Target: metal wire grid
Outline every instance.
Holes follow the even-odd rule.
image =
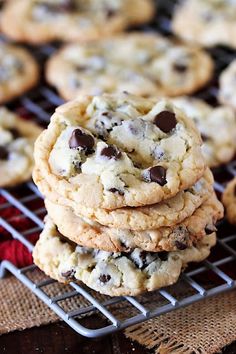
[[[82,335],[89,337],[98,337],[177,309],[213,295],[232,289],[236,287],[236,275],[234,271],[236,263],[236,231],[224,221],[219,226],[218,244],[207,261],[189,268],[187,272],[182,274],[181,278],[177,285],[156,291],[137,298],[127,296],[123,297],[112,297],[104,296],[102,301],[96,298],[96,293],[84,286],[72,282],[67,286],[62,286],[58,292],[58,287],[53,295],[49,295],[47,288],[55,286],[56,282],[42,273],[39,281],[32,276],[38,268],[34,265],[21,269],[19,269],[8,261],[3,261],[0,265],[0,277],[3,277],[8,270],[22,282],[72,328]],[[28,238],[31,234],[40,233],[43,227],[43,218],[46,213],[43,203],[42,197],[34,184],[30,182],[19,188],[8,190],[0,188],[0,227],[14,238],[22,242],[31,253],[34,247]],[[61,98],[50,88],[42,83],[33,93],[25,95],[9,106],[23,114],[36,116],[39,121],[47,123],[55,107],[62,103]],[[160,4],[159,14],[152,27],[168,34],[170,19],[174,2],[162,0]],[[216,182],[215,186],[217,193],[222,193],[226,181],[236,175],[236,160],[224,168],[215,171]],[[86,328],[80,324],[80,316],[97,311],[107,319],[107,325],[96,329]],[[235,53],[223,48],[217,48],[211,53],[216,60],[216,73],[218,73],[235,57]],[[198,93],[199,96],[214,104],[216,100],[217,90],[217,81],[213,80],[208,88]],[[36,56],[43,60],[55,51],[55,46],[48,45],[37,50]],[[120,319],[117,310],[117,305],[124,308],[130,305],[130,316]],[[78,300],[78,306],[66,309],[63,303],[72,298]],[[11,207],[19,213],[16,217],[2,215]],[[16,221],[23,218],[26,222],[25,228],[18,230]],[[87,305],[79,306],[81,298],[85,301]],[[185,291],[181,291],[183,284]]]

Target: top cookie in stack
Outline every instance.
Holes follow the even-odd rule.
[[[50,218],[34,251],[35,262],[48,274],[61,281],[73,279],[80,280],[94,289],[106,294],[113,295],[137,294],[171,284],[177,280],[182,269],[191,261],[199,261],[207,257],[211,248],[215,242],[215,223],[222,215],[222,206],[214,194],[212,173],[206,168],[201,149],[201,139],[192,120],[167,100],[146,99],[124,93],[122,94],[105,94],[97,97],[83,96],[58,108],[52,118],[48,129],[43,132],[36,143],[34,180],[46,198],[46,206]]]

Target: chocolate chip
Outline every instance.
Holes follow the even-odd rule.
[[[138,267],[142,269],[143,267],[144,269],[147,264],[147,257],[146,259],[147,253],[145,251],[141,251],[139,256],[140,256],[141,261],[142,259],[142,265],[135,264],[138,266]]]
[[[202,133],[201,132],[201,137],[203,142],[205,142],[209,140],[209,138],[206,134]]]
[[[106,116],[107,117],[110,119],[112,118],[112,113],[108,111],[104,111],[103,113],[102,111],[102,116]]]
[[[188,68],[185,64],[179,63],[174,63],[173,68],[174,70],[180,73],[182,73],[186,72]]]
[[[156,167],[152,167],[149,171],[150,181],[153,182],[157,183],[162,186],[163,186],[167,183],[166,176],[166,169],[164,167],[160,166],[154,166]]]
[[[156,115],[156,116],[154,120],[154,124],[161,130],[165,133],[168,133],[174,129],[177,123],[177,121],[174,113],[169,111],[165,110]]]
[[[76,270],[69,270],[65,272],[62,272],[61,274],[62,276],[67,279],[74,279],[75,271]]]
[[[182,242],[181,242],[177,240],[176,239],[175,244],[176,248],[179,250],[185,250],[187,247],[187,245]]]
[[[234,195],[236,198],[236,184],[234,187]]]
[[[122,196],[124,195],[124,192],[116,188],[111,188],[107,191],[114,193],[116,193]]]
[[[79,72],[84,71],[88,68],[87,66],[83,65],[76,65],[75,68],[75,70]]]
[[[20,132],[15,128],[12,128],[10,129],[9,130],[12,135],[14,140],[15,139],[22,137],[21,136]]]
[[[108,146],[104,148],[101,151],[101,156],[104,156],[109,159],[113,159],[112,158],[116,160],[120,159],[122,155],[120,151],[116,148],[112,146]]]
[[[168,258],[168,252],[164,251],[160,252],[158,252],[158,257],[159,257],[161,261],[166,261]]]
[[[9,156],[9,152],[7,150],[4,146],[0,146],[0,160],[7,160]]]
[[[121,245],[122,249],[126,251],[130,249],[125,243],[125,242],[119,239],[120,247]]]
[[[107,9],[106,13],[106,17],[109,18],[111,18],[115,16],[116,15],[116,11],[113,9]]]
[[[75,129],[72,133],[72,134],[69,141],[69,147],[72,149],[82,148],[82,149],[87,151],[88,152],[92,152],[92,149],[94,145],[94,140],[92,136],[88,134],[84,133],[79,129]]]
[[[112,277],[108,274],[102,274],[99,276],[99,280],[103,283],[107,283],[111,278]]]
[[[77,6],[75,1],[73,0],[63,0],[63,1],[60,6],[60,9],[63,11],[70,12],[75,11],[77,10]]]

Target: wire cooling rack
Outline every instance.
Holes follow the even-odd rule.
[[[68,285],[61,285],[46,276],[34,265],[21,269],[16,267],[8,261],[3,261],[0,266],[0,277],[4,276],[7,271],[11,272],[62,319],[79,334],[89,337],[98,337],[116,331],[188,305],[200,300],[231,289],[236,288],[236,229],[229,225],[224,219],[218,226],[218,242],[209,259],[199,264],[190,266],[187,272],[183,273],[179,281],[176,285],[137,297],[117,297],[99,296],[93,291],[82,285],[81,286],[73,282]],[[43,227],[43,219],[46,213],[42,197],[34,184],[30,181],[19,188],[9,189],[0,189],[0,231],[11,236],[24,244],[28,250],[32,251],[34,246],[30,241],[30,236],[40,233]],[[34,118],[39,122],[45,125],[49,122],[50,116],[56,107],[63,102],[53,89],[43,82],[35,90],[10,104],[9,107],[24,116]],[[208,87],[196,95],[211,103],[216,105],[217,87],[217,76],[236,56],[235,52],[225,48],[220,47],[210,51],[216,62],[216,75]],[[170,0],[159,0],[159,10],[156,18],[151,26],[143,28],[147,30],[158,30],[165,34],[170,34],[170,20],[175,2]],[[228,165],[214,171],[216,180],[215,187],[219,197],[227,181],[236,175],[236,160]],[[98,313],[107,319],[106,326],[97,328],[86,328],[80,324],[81,317],[91,313]],[[56,45],[48,45],[34,50],[37,60],[43,63],[56,49]],[[123,312],[122,309],[129,309]],[[19,223],[20,219],[24,223]],[[124,315],[129,312],[129,316]]]

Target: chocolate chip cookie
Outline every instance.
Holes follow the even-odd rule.
[[[167,227],[162,227],[152,230],[147,229],[143,231],[126,230],[122,229],[122,225],[118,228],[111,228],[104,226],[87,218],[80,217],[74,214],[72,209],[52,202],[46,199],[45,202],[46,208],[51,219],[57,226],[59,231],[65,236],[76,243],[87,247],[96,248],[110,252],[128,252],[137,247],[146,251],[153,252],[183,250],[191,246],[196,242],[203,238],[207,234],[214,232],[216,230],[215,225],[217,221],[223,217],[223,207],[213,192],[211,197],[206,201],[188,217],[180,223]]]
[[[202,136],[203,143],[202,150],[208,166],[213,167],[217,167],[230,161],[234,157],[236,150],[236,116],[234,111],[230,107],[222,106],[214,108],[202,100],[190,97],[182,97],[173,100],[174,104],[185,112],[187,116],[193,119]]]
[[[236,49],[236,5],[235,1],[229,0],[184,0],[177,6],[175,15],[174,15],[172,28],[175,33],[184,40],[197,43],[201,45],[209,47],[217,45],[225,45]]]
[[[35,140],[41,132],[43,130],[32,122],[24,120],[2,107],[0,110],[0,187],[5,187],[14,186],[30,179],[32,172],[34,162],[33,159],[33,148]]]
[[[123,30],[129,26],[148,22],[155,15],[153,0],[85,0],[15,0],[13,1],[8,1],[4,7],[2,15],[2,29],[6,35],[14,40],[37,44],[48,42],[54,40],[72,41],[77,40],[83,41],[96,40]]]
[[[39,72],[38,67],[33,57],[24,49],[18,46],[0,42],[0,104],[9,101],[14,98],[22,94],[31,88],[37,83],[39,76]]]
[[[182,270],[186,267],[189,262],[199,262],[208,257],[211,248],[215,245],[216,239],[215,232],[208,235],[191,247],[186,249],[172,252],[161,252],[149,253],[137,248],[128,253],[116,252],[107,252],[96,249],[79,246],[68,240],[58,232],[56,227],[49,218],[46,223],[45,228],[40,237],[33,252],[34,262],[49,276],[61,282],[77,281],[81,281],[91,288],[101,293],[113,296],[128,295],[134,296],[146,291],[151,291],[175,283],[178,279]]]
[[[219,99],[222,103],[232,107],[236,112],[236,60],[235,60],[231,62],[231,63],[221,74],[219,80]]]
[[[236,177],[228,183],[224,192],[223,193],[222,197],[222,201],[225,207],[226,218],[227,218],[230,223],[235,224],[236,224]]]
[[[68,45],[51,57],[47,65],[46,76],[49,83],[57,88],[62,97],[68,100],[74,99],[81,94],[97,95],[103,93],[110,93],[127,91],[130,93],[143,96],[175,96],[192,93],[207,83],[212,76],[213,66],[212,60],[208,54],[201,49],[180,44],[163,37],[157,34],[137,33],[132,33],[121,36],[89,43],[77,43]]]
[[[41,176],[39,171],[34,171],[35,180],[43,195],[52,202],[72,209],[73,213],[78,216],[83,218],[89,219],[102,225],[114,228],[131,229],[131,230],[142,231],[149,229],[156,229],[165,226],[172,226],[181,222],[188,217],[210,197],[213,192],[213,176],[209,169],[207,169],[202,178],[191,187],[183,191],[179,192],[176,196],[159,203],[147,206],[133,208],[127,207],[112,210],[97,208],[92,208],[84,207],[83,203],[76,203],[69,199],[66,199],[60,196],[56,191],[51,189],[45,179]]]
[[[56,191],[61,196],[82,204],[86,207],[113,209],[125,206],[140,206],[156,203],[175,195],[180,191],[188,188],[201,178],[205,170],[205,164],[201,149],[201,139],[192,120],[188,119],[183,112],[178,109],[168,100],[146,99],[124,93],[115,95],[106,94],[94,97],[86,96],[81,96],[77,99],[58,108],[52,118],[48,128],[40,136],[36,143],[35,150],[36,167],[52,189]],[[37,185],[37,175],[35,181]]]

